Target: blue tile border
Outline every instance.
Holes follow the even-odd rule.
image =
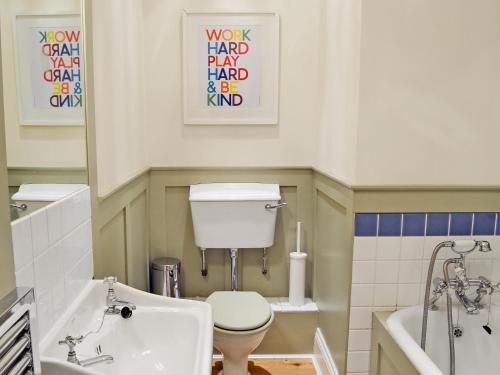
[[[473,235],[495,235],[495,231],[496,213],[475,213],[474,216]]]
[[[400,213],[384,213],[379,215],[379,219],[378,236],[401,236],[402,214]]]
[[[424,213],[404,213],[403,216],[403,227],[402,236],[425,236],[426,214]]]
[[[426,236],[447,236],[449,232],[449,213],[431,213],[427,215]]]
[[[360,213],[355,215],[355,236],[377,236],[378,214],[372,213]]]
[[[500,213],[490,212],[454,212],[450,213],[439,212],[431,213],[355,213],[355,236],[359,237],[368,236],[449,236],[487,236],[500,235]]]
[[[472,234],[473,214],[471,213],[451,213],[450,230],[450,235],[456,236],[458,235],[465,236],[469,236]]]

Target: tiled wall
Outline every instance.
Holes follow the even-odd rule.
[[[26,286],[35,288],[39,330],[39,336],[41,340],[52,325],[93,276],[92,245],[90,206],[90,191],[88,187],[59,201],[53,203],[29,215],[17,220],[12,223],[12,231],[16,282],[16,286]]]
[[[495,281],[500,281],[500,213],[386,213],[382,214],[370,213],[358,213],[355,218],[355,231],[352,282],[348,359],[348,374],[365,375],[369,373],[369,365],[371,329],[371,312],[377,310],[392,310],[422,303],[429,260],[435,246],[441,241],[468,238],[490,240],[494,252],[486,253],[475,252],[467,257],[468,274],[472,277],[482,275]],[[452,256],[450,249],[442,249],[435,266],[433,277],[442,275],[442,265],[445,258]]]

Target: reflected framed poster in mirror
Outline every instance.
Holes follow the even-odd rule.
[[[203,12],[185,11],[183,17],[183,75],[184,123],[206,125],[229,124],[278,124],[279,31],[279,16],[272,12]]]
[[[17,65],[17,93],[20,125],[84,125],[83,64],[83,42],[81,32],[81,22],[80,15],[70,14],[34,14],[26,15],[16,15],[15,30],[15,42]]]

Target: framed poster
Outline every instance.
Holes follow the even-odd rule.
[[[243,12],[234,13],[220,12],[195,12],[185,11],[183,17],[183,75],[184,123],[209,125],[226,124],[278,124],[278,115],[279,35],[279,16],[275,13]]]
[[[83,43],[80,22],[80,15],[70,14],[60,14],[54,15],[36,14],[34,15],[17,15],[15,21],[15,35],[17,87],[20,125],[84,125],[83,62]]]

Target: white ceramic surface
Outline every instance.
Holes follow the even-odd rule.
[[[136,303],[137,307],[130,319],[123,319],[120,315],[106,316],[101,331],[90,335],[75,349],[80,360],[96,356],[96,347],[100,344],[103,354],[112,355],[115,360],[112,364],[103,363],[84,368],[66,363],[67,347],[58,345],[57,341],[69,334],[74,336],[95,330],[99,327],[105,307],[106,286],[100,281],[91,281],[41,343],[41,353],[42,365],[48,375],[69,374],[111,374],[129,375],[170,374],[201,375],[210,374],[211,368],[213,328],[212,313],[209,305],[203,302],[168,298],[143,292],[121,284],[114,285],[118,298]]]
[[[223,355],[223,371],[218,375],[248,375],[248,357],[260,344],[271,326],[274,319],[274,313],[270,319],[263,327],[249,331],[227,331],[216,328],[214,330],[214,345]]]
[[[446,309],[441,306],[439,311],[430,311],[427,336],[426,353],[420,349],[422,306],[414,306],[397,311],[388,318],[387,323],[389,331],[410,360],[422,374],[431,375],[447,375],[449,371],[449,352]],[[492,309],[490,326],[494,332],[489,336],[482,327],[487,322],[487,309],[483,310],[477,315],[469,315],[465,313],[462,306],[459,317],[459,323],[464,329],[463,336],[455,339],[456,361],[456,375],[468,375],[472,374],[491,375],[500,374],[500,363],[497,359],[500,351],[500,321],[497,309]],[[457,322],[457,311],[456,306],[453,310],[454,321]]]
[[[227,184],[208,184],[192,185],[190,192],[190,202],[194,228],[195,242],[198,247],[207,249],[234,248],[240,249],[247,248],[258,248],[269,247],[273,245],[276,219],[278,209],[265,209],[266,204],[276,204],[281,198],[279,194],[279,186],[275,184],[259,184],[229,183]]]
[[[81,184],[22,184],[17,192],[12,196],[12,200],[19,202],[42,201],[56,201],[83,189],[87,187],[87,185]]]

